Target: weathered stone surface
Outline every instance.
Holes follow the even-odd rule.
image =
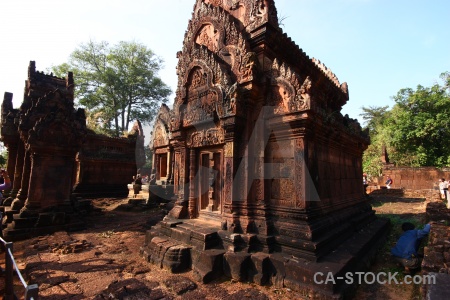
[[[249,281],[256,283],[260,285],[265,285],[269,283],[273,273],[274,269],[269,258],[269,254],[259,252],[251,254],[251,265],[248,271],[249,275]]]
[[[183,245],[174,245],[167,249],[162,262],[162,267],[172,272],[173,273],[177,273],[185,271],[189,269],[191,265],[190,247]]]
[[[168,289],[172,290],[175,294],[180,295],[186,293],[186,292],[195,290],[197,287],[196,283],[185,277],[181,276],[172,276],[164,281],[163,283]]]
[[[215,249],[206,250],[201,252],[199,256],[197,261],[193,265],[193,270],[196,275],[198,280],[204,283],[207,283],[217,278],[220,278],[223,274],[223,257],[226,251]]]
[[[247,253],[240,252],[236,253],[231,252],[227,252],[224,256],[224,275],[238,281],[243,281],[247,280],[250,266],[250,260],[251,254]]]
[[[270,262],[273,268],[271,283],[275,286],[280,288],[284,287],[284,280],[286,276],[285,264],[289,261],[286,257],[280,254],[275,253],[270,255]]]

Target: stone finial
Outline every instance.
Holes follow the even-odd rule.
[[[2,112],[5,111],[9,111],[13,109],[13,104],[12,102],[13,98],[13,94],[9,92],[5,92],[4,95],[4,99],[2,103]]]
[[[30,61],[28,69],[28,78],[32,77],[31,75],[35,73],[36,73],[36,65],[35,61]]]

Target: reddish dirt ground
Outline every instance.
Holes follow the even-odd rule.
[[[123,209],[129,199],[97,199],[92,202],[97,209],[87,219],[87,230],[75,232],[60,232],[23,241],[14,242],[14,254],[22,273],[30,282],[39,284],[39,299],[217,299],[304,299],[300,294],[285,288],[263,287],[253,284],[234,282],[225,279],[207,284],[199,284],[194,278],[192,271],[175,275],[148,263],[140,256],[139,251],[144,242],[144,232],[163,218],[165,212],[158,208],[150,210]],[[408,199],[375,197],[371,200],[374,208],[380,216],[403,219],[414,219],[422,223],[426,204],[425,199]],[[356,291],[355,299],[419,299],[414,295],[419,295],[419,287],[414,285],[396,285],[362,284]],[[392,230],[385,247],[381,249],[369,271],[374,272],[389,272],[402,271],[389,256],[390,248],[397,238],[398,231]],[[15,288],[17,296],[23,296],[24,290],[18,279]],[[0,293],[4,293],[4,275],[0,280]],[[72,247],[80,247],[80,252],[68,253]],[[4,255],[0,255],[0,262],[4,269]]]

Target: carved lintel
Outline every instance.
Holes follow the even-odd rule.
[[[211,129],[197,131],[193,133],[192,133],[187,142],[187,146],[190,147],[198,147],[223,144],[224,142],[224,137],[225,133],[223,129],[221,128],[209,128]]]

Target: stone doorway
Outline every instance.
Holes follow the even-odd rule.
[[[198,189],[198,207],[199,217],[218,219],[220,218],[222,210],[222,180],[223,153],[222,149],[213,149],[199,150],[199,159],[197,160],[199,164]]]
[[[167,154],[165,153],[166,154],[161,154],[160,159],[160,168],[159,172],[160,174],[160,178],[166,178],[167,176]]]

